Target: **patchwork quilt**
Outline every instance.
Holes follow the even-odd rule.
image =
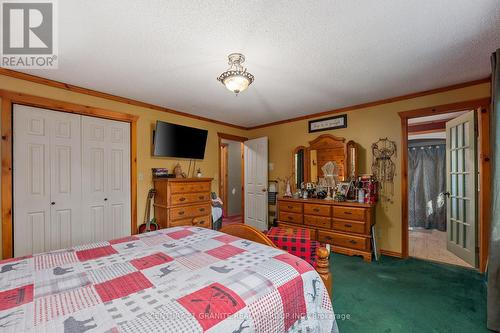
[[[329,296],[317,272],[305,261],[280,250],[204,228],[190,227],[176,227],[110,241],[79,246],[69,249],[0,261],[0,332],[11,332],[217,332],[247,333],[252,332],[338,332]]]

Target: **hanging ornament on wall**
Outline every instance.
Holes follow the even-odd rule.
[[[386,138],[380,138],[378,141],[372,144],[372,172],[381,187],[380,196],[382,201],[391,202],[392,204],[392,198],[394,194],[394,181],[396,166],[394,160],[397,156],[397,147],[395,142]]]

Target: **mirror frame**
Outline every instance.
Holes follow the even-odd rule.
[[[308,159],[307,155],[308,157],[309,152],[307,147],[305,146],[297,146],[292,152],[292,180],[293,178],[292,187],[292,192],[295,192],[297,189],[297,185],[295,182],[295,176],[296,178],[295,171],[296,167],[295,162],[295,155],[299,152],[297,151],[303,150],[304,152],[303,166],[304,174],[304,178],[303,182],[307,182],[307,180],[309,173],[309,167],[307,163],[306,162]]]
[[[310,162],[311,164],[310,157],[310,150],[318,150],[328,148],[332,146],[342,148],[344,152],[343,170],[344,170],[343,178],[341,180],[345,179],[347,171],[347,146],[345,142],[345,138],[336,136],[329,134],[324,134],[319,136],[315,139],[309,142],[309,147],[307,147],[306,164],[309,168]],[[310,175],[310,171],[308,168],[305,178],[307,182],[311,182]]]
[[[347,141],[346,150],[347,148],[346,157],[346,162],[347,166],[346,168],[347,172],[346,176],[346,180],[350,180],[354,179],[358,176],[359,166],[358,164],[359,154],[358,144],[352,140],[351,139],[348,143]],[[354,170],[351,169],[351,163],[350,163],[352,158],[354,158],[354,166]],[[354,157],[352,155],[352,149],[354,149]],[[353,177],[351,177],[351,174],[353,174]]]

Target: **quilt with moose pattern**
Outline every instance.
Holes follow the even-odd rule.
[[[0,332],[148,332],[227,332],[232,333],[267,332],[338,332],[329,296],[317,272],[305,261],[280,250],[208,229],[195,227],[176,227],[115,240],[79,246],[68,249],[0,261]]]

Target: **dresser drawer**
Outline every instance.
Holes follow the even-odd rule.
[[[364,221],[366,220],[366,209],[362,208],[351,207],[341,206],[334,206],[333,209],[333,217],[336,218],[353,220]]]
[[[204,193],[194,193],[176,194],[172,194],[171,197],[170,203],[172,206],[175,205],[194,203],[202,201],[207,201],[210,199],[210,195],[208,191]]]
[[[279,211],[279,220],[283,222],[294,223],[298,224],[302,224],[303,222],[303,218],[302,214],[291,213]]]
[[[191,217],[200,216],[210,214],[211,209],[210,204],[204,204],[200,205],[196,205],[184,207],[171,208],[170,211],[170,220],[185,219]]]
[[[365,234],[367,233],[366,226],[366,222],[359,222],[347,220],[335,219],[333,221],[333,228],[334,230],[350,232],[354,233]]]
[[[330,206],[328,205],[307,204],[304,204],[304,214],[310,215],[314,215],[330,217]]]
[[[170,186],[170,190],[172,194],[177,193],[198,192],[210,192],[211,186],[209,182],[181,182],[177,183],[171,183]]]
[[[279,211],[297,213],[302,213],[303,209],[303,207],[302,203],[290,202],[281,202],[280,200],[279,205]]]
[[[329,232],[318,230],[318,241],[331,244],[337,246],[354,249],[366,251],[370,251],[370,238],[360,237],[354,236],[338,233],[333,232]]]
[[[207,215],[205,216],[197,217],[193,218],[192,223],[193,226],[209,228],[211,228],[211,215]]]
[[[309,215],[305,215],[304,218],[304,224],[307,225],[316,227],[327,228],[331,228],[331,219],[328,217]]]

